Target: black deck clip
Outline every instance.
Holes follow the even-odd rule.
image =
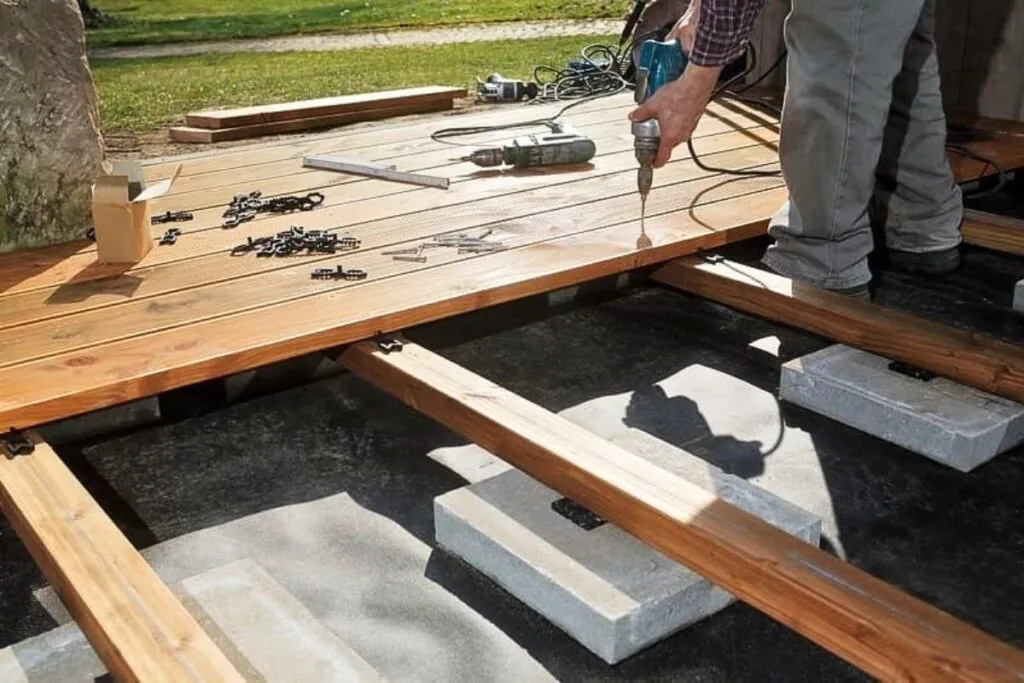
[[[181,230],[177,228],[169,228],[160,239],[159,244],[162,245],[171,245],[175,244],[177,239],[181,234]]]
[[[192,213],[187,211],[176,211],[178,212],[167,211],[166,213],[158,215],[152,216],[151,221],[152,224],[158,224],[174,222],[180,222],[191,221],[194,217]]]
[[[373,340],[377,345],[385,354],[389,354],[393,352],[401,352],[403,348],[403,343],[398,339],[391,335],[387,335],[382,332],[378,331]]]
[[[30,454],[34,452],[35,448],[34,444],[20,432],[12,429],[5,434],[0,436],[0,443],[11,458]]]

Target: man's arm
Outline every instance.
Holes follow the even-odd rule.
[[[690,138],[712,95],[724,66],[743,53],[742,43],[764,5],[764,0],[692,0],[690,8],[673,30],[669,37],[680,37],[684,45],[693,42],[689,54],[689,63],[680,79],[663,87],[649,100],[632,111],[628,117],[635,121],[657,118],[661,131],[661,147],[653,166],[658,169],[670,160],[673,149]]]

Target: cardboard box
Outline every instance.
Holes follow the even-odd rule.
[[[114,161],[92,187],[92,212],[99,262],[104,263],[138,263],[153,247],[154,241],[151,231],[151,214],[150,201],[168,193],[181,171],[181,165],[177,166],[171,178],[165,179],[147,188],[142,167],[137,161]]]

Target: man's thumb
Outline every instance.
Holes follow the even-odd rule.
[[[641,104],[629,113],[628,118],[634,122],[644,121],[653,117],[655,112],[649,102]]]

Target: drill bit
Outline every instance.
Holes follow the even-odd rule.
[[[653,165],[660,147],[660,130],[656,118],[641,122],[635,122],[632,127],[634,142],[635,157],[639,165],[637,179],[638,190],[641,200],[641,233],[637,243],[637,249],[646,249],[652,247],[652,242],[645,232],[646,202],[653,180]]]
[[[640,221],[641,233],[637,243],[637,249],[646,249],[652,247],[652,242],[645,232],[646,204],[647,198],[652,182],[653,171],[650,165],[642,164],[638,171],[638,188],[641,200],[641,217]]]

